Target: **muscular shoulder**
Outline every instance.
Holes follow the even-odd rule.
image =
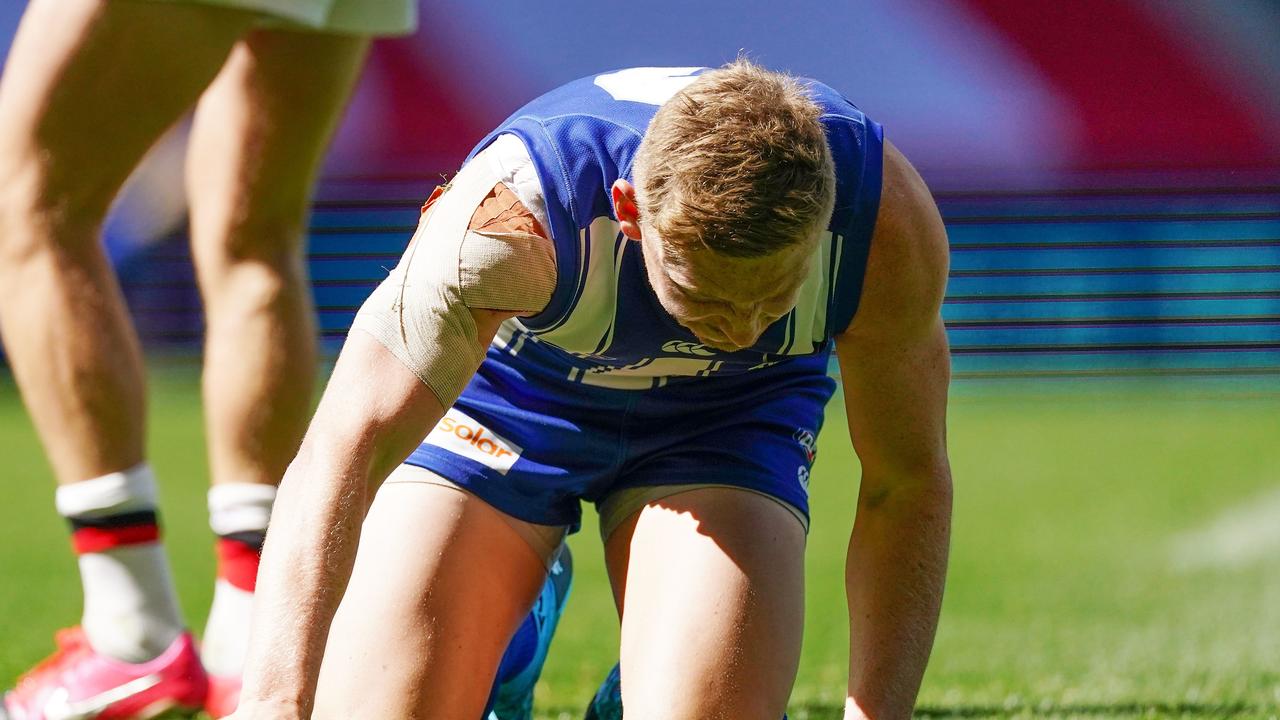
[[[434,244],[428,252],[432,263],[457,266],[456,282],[463,304],[473,310],[508,311],[512,314],[533,314],[545,307],[555,287],[556,271],[553,245],[546,230],[545,209],[527,151],[513,136],[502,136],[468,163],[463,172],[479,173],[478,184],[490,188],[482,198],[476,192],[466,192],[459,196],[443,187],[436,190],[424,205],[422,223],[425,228],[436,211],[471,213],[465,230],[454,237],[440,237],[421,232],[422,242]],[[448,207],[461,202],[462,207]]]
[[[945,228],[929,190],[915,169],[896,147],[886,140],[884,148],[883,188],[859,308],[844,336],[907,334],[926,331],[936,322],[945,289],[949,265],[949,251]]]

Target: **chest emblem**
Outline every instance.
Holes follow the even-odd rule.
[[[665,343],[662,347],[662,352],[675,353],[704,357],[714,356],[717,352],[713,349],[697,343],[685,341],[673,340]]]

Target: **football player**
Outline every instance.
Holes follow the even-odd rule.
[[[621,694],[629,720],[721,717],[776,720],[783,714],[800,658],[809,473],[826,405],[837,387],[827,368],[836,353],[851,439],[863,465],[860,494],[846,566],[851,638],[846,717],[909,718],[937,627],[947,559],[952,487],[943,429],[950,362],[940,309],[949,264],[945,231],[927,187],[878,126],[832,88],[739,61],[722,68],[636,68],[584,78],[533,100],[482,141],[457,176],[434,195],[400,264],[362,307],[297,457],[285,475],[263,562],[243,704],[234,718],[474,717],[482,710],[504,647],[537,595],[563,536],[579,527],[581,501],[595,502],[621,623]]]

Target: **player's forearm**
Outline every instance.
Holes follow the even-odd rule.
[[[367,479],[359,469],[318,459],[305,446],[284,477],[264,550],[255,600],[251,647],[245,670],[244,700],[284,707],[297,707],[301,718],[310,717],[318,673],[331,621],[351,574],[366,503]]]
[[[845,719],[897,720],[910,717],[932,646],[940,610],[948,556],[951,509],[951,487],[949,471],[940,468],[932,477],[911,483],[894,483],[889,490],[865,477],[846,565],[846,580],[850,617],[850,658],[849,693]]]

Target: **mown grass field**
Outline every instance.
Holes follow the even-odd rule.
[[[1245,382],[1216,386],[1094,384],[1077,385],[957,385],[951,405],[950,438],[956,493],[952,563],[942,623],[919,706],[920,717],[1141,717],[1145,718],[1276,717],[1280,710],[1280,393]],[[81,602],[65,528],[53,512],[50,474],[9,378],[0,376],[0,482],[6,502],[0,524],[0,679],[7,683],[50,649],[53,629],[75,622]],[[812,483],[814,515],[808,562],[808,630],[790,716],[796,719],[840,718],[847,638],[841,573],[859,475],[838,406],[831,407]],[[193,624],[200,628],[211,593],[213,554],[204,505],[206,475],[195,373],[182,368],[157,371],[152,383],[151,456],[162,482],[163,517],[182,599]],[[603,573],[595,528],[590,520],[573,542],[578,572],[575,589],[537,696],[543,718],[578,718],[595,685],[616,658],[616,622]]]

